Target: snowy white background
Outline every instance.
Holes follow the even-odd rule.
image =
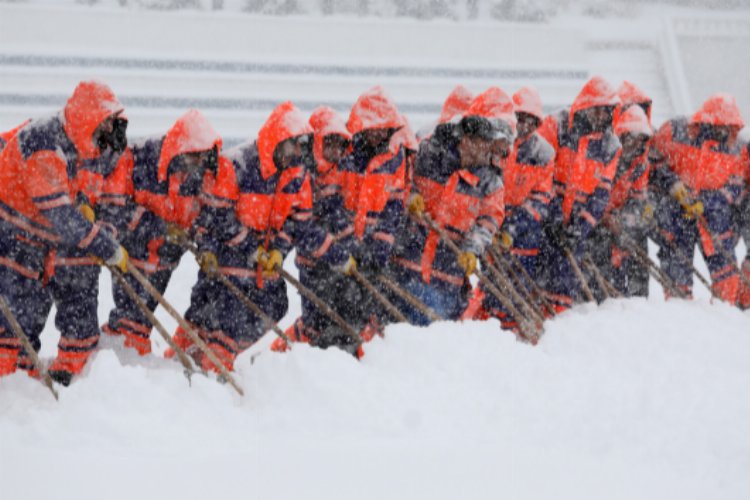
[[[699,287],[697,301],[663,303],[660,288],[652,283],[653,298],[580,307],[548,323],[546,336],[536,349],[519,343],[493,323],[436,324],[428,329],[393,327],[367,347],[362,363],[340,353],[298,346],[285,356],[268,352],[269,336],[237,360],[238,378],[247,395],[240,399],[230,388],[196,375],[190,387],[176,364],[154,357],[135,359],[110,341],[57,403],[39,383],[19,374],[0,380],[0,498],[211,498],[220,496],[270,498],[618,498],[741,499],[750,498],[750,364],[749,314],[710,302]],[[590,73],[603,73],[616,83],[628,76],[654,95],[661,120],[680,109],[682,99],[696,100],[716,75],[713,65],[700,85],[673,76],[674,65],[685,64],[679,23],[670,24],[678,52],[662,39],[665,19],[698,19],[705,33],[715,18],[741,47],[744,12],[708,13],[693,9],[601,19],[563,13],[545,25],[501,23],[483,18],[475,22],[299,17],[258,17],[236,11],[155,13],[105,2],[94,8],[63,2],[0,3],[0,129],[10,128],[24,118],[59,108],[78,80],[95,76],[109,82],[127,105],[134,135],[162,132],[191,104],[197,102],[224,136],[238,140],[253,135],[275,102],[288,98],[304,103],[333,102],[343,108],[371,84],[385,83],[418,127],[431,120],[449,88],[460,82],[477,91],[496,82],[510,92],[529,82],[539,87],[549,108],[567,103]],[[164,68],[164,61],[290,64],[294,70],[237,71],[197,67]],[[184,311],[197,267],[186,257],[167,292],[167,298]],[[43,337],[43,357],[53,357],[57,335],[50,321]],[[109,278],[102,275],[101,319],[111,307]],[[326,73],[330,66],[371,68],[366,74]],[[286,328],[300,311],[295,294],[289,314],[281,323]],[[424,73],[385,71],[394,68],[424,68]],[[176,325],[160,309],[157,314],[171,329]],[[748,77],[734,65],[733,82]],[[165,347],[155,334],[154,346],[157,356]],[[465,73],[435,74],[436,67]]]

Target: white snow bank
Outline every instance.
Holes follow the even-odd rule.
[[[264,350],[270,338],[238,359],[238,377],[248,396],[240,398],[226,386],[196,375],[190,388],[176,364],[155,358],[122,365],[114,350],[101,350],[85,375],[62,393],[58,404],[39,383],[19,374],[0,380],[0,483],[3,498],[379,498],[608,498],[747,499],[750,492],[750,398],[746,397],[750,381],[750,316],[723,305],[633,300],[579,308],[549,323],[546,336],[537,348],[518,343],[494,323],[439,324],[427,329],[395,327],[369,345],[362,363],[334,350],[320,351],[302,345],[285,355],[264,351],[251,366],[250,354]]]

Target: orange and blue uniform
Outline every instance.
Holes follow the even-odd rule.
[[[650,170],[648,159],[648,140],[654,134],[643,106],[634,106],[632,102],[627,108],[623,105],[624,110],[619,113],[615,123],[615,133],[623,142],[623,151],[618,161],[608,205],[604,217],[605,223],[597,226],[591,236],[588,246],[588,252],[603,275],[624,296],[648,296],[649,269],[641,264],[628,248],[632,244],[647,253],[648,216],[644,212],[648,203],[648,185]],[[606,296],[599,287],[597,282],[593,280],[590,287],[599,300]],[[633,145],[626,147],[628,135],[641,140],[642,150]],[[621,234],[614,234],[609,224],[617,227]]]
[[[374,87],[361,95],[352,108],[347,123],[347,128],[352,137],[352,150],[338,163],[341,178],[340,207],[336,216],[339,232],[349,232],[349,236],[340,240],[359,264],[359,269],[366,274],[377,274],[387,267],[399,225],[403,214],[408,160],[404,139],[410,139],[398,133],[408,124],[386,92],[380,87]],[[358,286],[354,288],[361,298],[356,301],[357,305],[343,317],[357,330],[378,331],[388,316],[367,291]],[[368,134],[378,130],[383,132],[379,144],[368,143]]]
[[[612,117],[620,101],[613,88],[601,77],[593,77],[583,88],[569,109],[547,117],[538,131],[556,150],[554,182],[555,196],[550,205],[550,214],[542,247],[542,252],[544,275],[540,276],[549,300],[558,312],[570,308],[579,297],[581,285],[566,254],[566,249],[570,250],[578,261],[582,259],[586,241],[592,229],[597,226],[607,206],[620,152],[620,144],[612,129],[611,119],[603,120],[596,129],[586,115],[586,111],[592,108],[605,108]]]
[[[105,120],[122,112],[123,108],[109,88],[99,82],[82,82],[77,87],[62,112],[47,118],[33,120],[14,134],[0,155],[0,290],[35,349],[40,347],[39,337],[55,297],[62,296],[52,291],[56,283],[47,279],[45,273],[53,249],[73,247],[104,260],[112,260],[118,253],[119,245],[102,224],[89,222],[78,210],[75,203],[78,194],[75,179],[81,165],[96,160],[102,154],[94,139],[95,132]],[[0,319],[0,375],[14,371],[17,364],[29,370],[32,366],[5,320]],[[70,345],[65,348],[70,352],[91,350],[92,345]]]
[[[283,169],[275,159],[278,145],[288,140],[309,141],[312,130],[305,117],[290,101],[276,107],[260,130],[256,141],[241,145],[227,152],[226,161],[220,162],[216,183],[204,208],[207,230],[201,239],[201,249],[216,254],[219,272],[231,281],[269,316],[277,321],[287,313],[288,301],[285,282],[277,272],[265,273],[257,259],[252,258],[260,251],[278,250],[284,258],[294,248],[302,255],[322,260],[330,265],[340,265],[349,255],[335,242],[333,235],[317,226],[313,218],[313,198],[311,176],[304,154]],[[223,285],[211,279],[202,270],[191,296],[191,305],[186,314],[186,319],[195,325],[206,342],[228,369],[232,369],[235,358],[259,339],[267,330],[267,325]],[[190,345],[184,334],[179,329],[174,338],[179,345]],[[204,368],[215,369],[207,361]]]
[[[192,236],[199,228],[198,215],[214,184],[220,156],[222,140],[201,113],[191,109],[174,123],[164,136],[151,138],[130,145],[114,173],[115,177],[98,204],[102,218],[119,229],[121,242],[131,255],[131,263],[145,275],[158,291],[163,293],[185,250],[178,244],[168,241],[169,226],[172,225]],[[134,348],[141,356],[151,352],[150,334],[152,325],[118,282],[112,284],[115,305],[103,330],[110,335],[124,335],[125,346]],[[136,280],[126,275],[127,280],[151,310],[156,308],[157,303]],[[209,152],[207,159],[196,169],[185,168],[185,154]]]
[[[82,249],[67,246],[54,249],[47,260],[46,275],[50,281],[56,307],[55,323],[61,335],[58,345],[58,355],[48,369],[55,380],[66,385],[71,378],[81,372],[88,358],[98,344],[100,333],[98,318],[99,277],[101,269],[98,261]],[[132,170],[132,160],[128,162],[127,140],[125,135],[127,120],[121,117],[115,122],[117,140],[103,150],[101,156],[95,160],[83,162],[79,167],[74,181],[78,195],[77,204],[93,210],[120,190],[122,176],[129,176]],[[117,240],[119,232],[116,227],[99,217],[100,222],[107,227]]]
[[[655,213],[659,229],[655,238],[660,246],[659,256],[662,268],[685,293],[692,294],[692,271],[685,258],[692,262],[695,244],[698,243],[711,274],[713,293],[728,303],[736,303],[739,287],[739,276],[736,262],[726,258],[721,250],[715,247],[715,242],[722,245],[731,256],[737,239],[733,223],[733,212],[739,203],[744,185],[743,148],[735,133],[745,126],[734,98],[725,94],[718,94],[709,98],[691,118],[677,118],[663,124],[653,139],[649,158],[652,166],[651,187],[663,195]],[[698,222],[688,217],[681,205],[671,194],[680,185],[685,187],[693,201],[701,203],[704,211]],[[727,134],[727,127],[735,131]]]
[[[415,166],[413,192],[423,197],[426,214],[450,235],[451,239],[465,251],[481,256],[504,220],[503,184],[499,168],[494,164],[462,165],[457,136],[434,136],[421,144]],[[407,219],[399,232],[392,272],[400,285],[446,319],[458,319],[466,306],[470,284],[456,256],[437,232],[424,221]],[[503,121],[511,132],[515,122],[511,100],[501,89],[494,87],[477,96],[466,112],[466,117]],[[429,319],[399,298],[393,298],[414,324],[428,324]],[[509,136],[507,141],[512,142],[513,137]]]
[[[326,106],[315,108],[310,117],[309,122],[314,134],[312,153],[314,165],[311,169],[313,196],[313,219],[315,224],[330,234],[332,242],[337,242],[351,238],[354,229],[343,208],[342,176],[337,163],[332,163],[326,159],[323,153],[325,139],[337,137],[343,147],[351,141],[351,134],[346,126],[346,122],[332,109]],[[345,316],[357,306],[357,284],[350,278],[332,271],[329,265],[313,255],[298,253],[295,262],[299,270],[300,281],[340,315]],[[349,339],[329,317],[319,310],[316,305],[303,296],[302,301],[302,316],[285,332],[290,339],[308,342],[320,347],[332,345],[346,346],[352,343]],[[273,350],[284,350],[287,346],[281,338],[274,342]]]
[[[502,229],[512,237],[512,246],[510,250],[519,260],[531,278],[536,280],[538,267],[538,259],[543,236],[543,227],[547,218],[551,199],[555,152],[551,145],[535,131],[525,137],[520,137],[515,140],[514,148],[503,169],[505,218]],[[541,123],[544,119],[542,104],[536,89],[524,88],[513,95],[515,113],[525,113],[534,117]],[[495,296],[482,292],[484,296],[482,307],[485,312],[499,318],[503,327],[511,329],[516,326],[516,321],[508,316]]]
[[[343,204],[350,225],[353,231],[353,249],[358,263],[384,268],[387,264],[395,238],[395,233],[401,220],[406,182],[406,155],[403,147],[393,147],[389,139],[374,147],[365,142],[364,132],[373,129],[386,129],[396,132],[407,124],[395,105],[381,87],[375,87],[360,96],[351,111],[347,127],[353,138],[352,152],[342,159],[339,166],[341,172]]]

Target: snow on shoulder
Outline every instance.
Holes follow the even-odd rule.
[[[333,349],[322,351],[298,344],[287,355],[268,352],[269,337],[237,360],[238,378],[248,394],[243,398],[206,377],[194,376],[190,388],[177,364],[153,357],[123,365],[113,350],[101,350],[82,378],[61,392],[58,404],[39,383],[20,373],[0,380],[0,466],[6,498],[64,498],[70,486],[78,498],[115,498],[203,498],[242,493],[258,498],[531,498],[681,498],[745,498],[750,488],[750,400],[746,394],[750,383],[750,316],[722,304],[632,299],[576,308],[547,323],[547,333],[537,347],[526,346],[498,329],[496,323],[440,323],[425,329],[402,326],[388,328],[385,339],[371,342],[362,363]],[[263,352],[251,365],[251,354]]]

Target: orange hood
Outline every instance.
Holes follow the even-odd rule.
[[[540,121],[544,120],[544,113],[541,98],[538,92],[535,88],[527,87],[523,87],[512,96],[513,103],[515,107],[515,112],[522,112],[533,116],[539,119]]]
[[[622,106],[628,106],[634,104],[642,104],[646,103],[651,104],[652,100],[644,91],[631,82],[626,80],[621,85],[617,91],[617,93],[622,102]]]
[[[93,136],[98,126],[110,116],[117,113],[122,113],[124,108],[112,91],[106,84],[95,81],[85,81],[79,83],[64,107],[64,130],[75,146],[81,159],[90,159],[97,158],[100,153],[98,146],[93,142]]]
[[[355,103],[352,109],[346,126],[353,135],[361,132],[366,129],[372,129],[385,128],[398,129],[406,125],[406,123],[398,111],[396,106],[381,86],[376,86],[367,91],[360,96]]]
[[[313,134],[313,130],[306,118],[292,102],[288,101],[277,106],[261,128],[258,134],[257,145],[260,163],[261,174],[265,180],[273,175],[277,170],[273,157],[275,149],[281,142],[294,137]]]
[[[309,119],[309,123],[315,134],[323,137],[334,134],[339,135],[351,140],[351,135],[342,117],[334,110],[327,106],[318,106],[312,113]]]
[[[216,148],[220,151],[223,141],[207,120],[199,111],[191,109],[176,121],[174,125],[169,129],[162,144],[158,166],[158,179],[160,183],[167,179],[169,165],[174,158],[182,154],[206,151]]]
[[[313,153],[318,165],[318,170],[325,173],[334,166],[323,157],[323,141],[326,136],[333,135],[339,135],[351,141],[351,136],[342,117],[334,110],[327,106],[320,106],[313,111],[309,119],[309,123],[313,130],[314,134]]]
[[[735,126],[739,128],[744,127],[744,122],[734,97],[725,93],[719,93],[708,98],[697,112],[692,117],[692,123],[701,123],[720,126]]]
[[[620,136],[626,133],[630,133],[636,135],[644,135],[650,137],[653,135],[653,130],[646,114],[640,106],[630,106],[618,117],[615,123],[614,128],[616,135]]]
[[[462,116],[468,109],[474,98],[473,94],[466,87],[459,85],[453,89],[444,102],[438,122],[440,124],[447,123],[457,116]]]
[[[389,145],[389,149],[395,155],[401,147],[409,150],[416,151],[418,150],[419,144],[415,134],[404,116],[403,118],[405,125],[392,135]]]
[[[616,106],[620,104],[620,100],[617,94],[610,84],[603,78],[599,76],[594,76],[586,83],[581,91],[575,99],[570,110],[570,122],[572,127],[574,115],[579,112],[593,107],[604,106]]]
[[[490,87],[474,99],[464,116],[479,116],[487,119],[491,121],[495,120],[499,120],[507,124],[515,136],[517,119],[515,115],[513,103],[509,96],[502,90],[498,87]]]
[[[27,125],[32,120],[28,119],[21,124],[10,130],[0,133],[0,137],[5,143],[9,142],[11,138],[15,136],[17,132]]]

